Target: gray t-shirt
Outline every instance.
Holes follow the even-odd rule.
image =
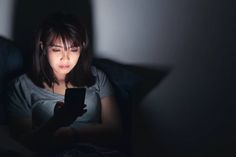
[[[53,116],[54,107],[57,101],[61,101],[64,102],[64,95],[57,94],[37,86],[30,80],[26,74],[25,74],[14,80],[14,81],[10,86],[8,94],[8,102],[7,109],[9,117],[22,118],[32,118],[34,127],[38,127],[48,120]],[[82,116],[76,119],[76,120],[71,126],[77,128],[87,124],[99,123],[101,120],[101,98],[107,96],[113,95],[112,87],[105,74],[100,70],[92,66],[92,71],[94,76],[96,77],[96,81],[94,85],[90,87],[86,87],[86,92],[85,101],[87,112]]]

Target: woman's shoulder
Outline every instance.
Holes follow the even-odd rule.
[[[19,76],[12,80],[11,85],[13,85],[15,87],[27,88],[33,84],[29,77],[28,78],[27,74],[23,74]]]
[[[19,76],[14,79],[13,80],[14,83],[18,83],[29,82],[30,80],[28,76],[26,75],[28,74],[23,73],[25,74],[23,74]]]
[[[101,69],[98,68],[94,66],[91,68],[93,68],[92,71],[96,79],[96,84],[101,87],[102,85],[102,87],[106,86],[110,86],[110,80],[106,73]]]
[[[106,74],[100,69],[95,66],[93,66],[91,67],[92,73],[96,78],[106,77]]]
[[[113,91],[111,83],[108,77],[107,76],[107,75],[103,70],[98,68],[94,66],[92,67],[92,71],[95,77],[96,77],[96,81],[95,86],[98,90],[100,94],[99,93],[100,97],[101,97],[113,95]]]
[[[107,75],[103,70],[98,68],[99,67],[92,66],[92,73],[96,79],[96,83],[100,84],[106,82],[108,82],[109,79]]]

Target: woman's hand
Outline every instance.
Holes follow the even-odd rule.
[[[61,126],[67,126],[74,122],[76,119],[76,118],[81,116],[88,111],[87,110],[86,108],[85,110],[86,105],[85,104],[80,107],[78,107],[74,108],[65,106],[63,102],[57,102],[54,109],[54,118],[56,119],[56,123],[57,123]]]

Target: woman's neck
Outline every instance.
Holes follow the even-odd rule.
[[[63,83],[61,84],[65,83],[65,75],[61,76],[56,76],[56,78],[59,84],[60,84]]]
[[[65,81],[66,80],[58,80],[57,79],[58,85],[62,85],[62,86],[66,84]]]
[[[42,83],[44,84],[44,88],[52,92],[57,94],[64,95],[65,93],[66,88],[71,88],[73,87],[70,83],[66,84],[64,80],[58,80],[58,83],[53,83],[51,87],[49,87],[46,83]]]
[[[61,83],[59,81],[59,84],[54,83],[52,87],[52,92],[55,93],[63,95],[65,94],[65,89],[67,88],[65,82]]]

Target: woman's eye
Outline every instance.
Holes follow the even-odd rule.
[[[53,52],[59,52],[61,50],[59,49],[52,49]]]
[[[74,52],[78,52],[78,48],[71,48],[71,51]]]

